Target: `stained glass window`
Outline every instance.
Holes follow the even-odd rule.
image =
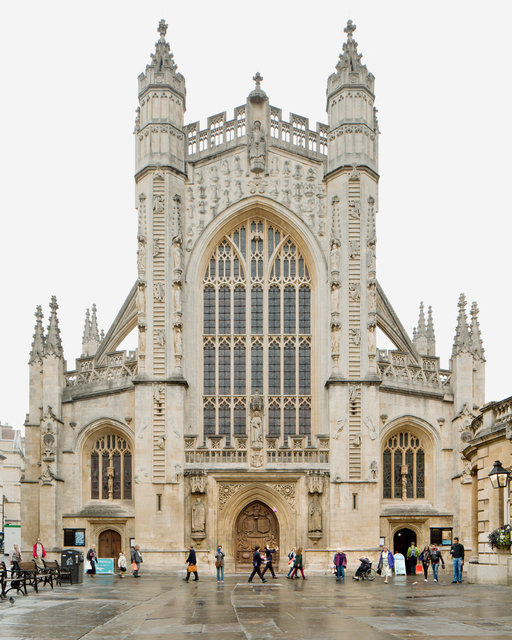
[[[263,219],[252,219],[240,225],[222,238],[210,257],[204,278],[203,291],[203,435],[224,435],[228,444],[233,435],[247,434],[248,404],[251,395],[257,392],[263,397],[264,405],[263,419],[266,433],[274,436],[311,435],[311,281],[307,265],[293,239],[274,225]]]
[[[126,440],[117,434],[107,433],[100,437],[94,444],[90,455],[91,469],[91,499],[132,499],[132,458],[130,448]],[[101,496],[100,493],[100,482],[101,484]]]
[[[425,488],[424,484],[425,474],[425,457],[424,450],[421,440],[415,435],[408,432],[399,432],[388,438],[382,455],[383,483],[383,498],[408,499],[425,498]]]

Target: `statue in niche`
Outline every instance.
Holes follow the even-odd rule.
[[[266,144],[264,132],[261,128],[261,122],[257,119],[253,125],[248,147],[250,170],[255,173],[261,173],[265,171],[266,149]]]
[[[310,503],[309,510],[309,533],[322,533],[322,509],[319,501],[316,496]]]
[[[372,480],[376,480],[377,478],[378,469],[378,465],[376,460],[372,460],[370,464],[370,476]]]
[[[338,439],[342,432],[346,423],[346,418],[342,417],[337,420],[336,425],[337,429],[335,434],[333,437],[334,439]]]
[[[352,343],[356,346],[360,346],[361,342],[361,333],[359,329],[351,328],[350,331],[350,339]]]
[[[221,166],[223,174],[227,176],[230,173],[229,164],[227,160],[223,160],[221,164]]]
[[[139,313],[145,313],[145,283],[139,281],[138,283],[136,303],[137,309]]]
[[[160,243],[158,238],[156,238],[154,239],[153,250],[153,257],[158,257],[160,253],[161,248],[160,247]]]
[[[335,325],[332,327],[331,340],[331,353],[337,355],[340,351],[340,327]]]
[[[251,398],[250,407],[251,412],[262,412],[263,410],[263,399],[260,394],[258,390],[256,390]]]
[[[360,287],[359,283],[349,283],[349,296],[352,300],[357,301],[360,299]]]
[[[219,179],[217,166],[215,165],[214,165],[210,167],[210,178],[212,182],[218,182]]]
[[[253,446],[261,446],[263,442],[263,431],[262,420],[259,415],[255,415],[251,420],[252,442]]]
[[[205,533],[206,515],[205,507],[202,501],[198,497],[193,504],[192,509],[192,533]]]
[[[375,319],[368,320],[368,352],[371,354],[375,353],[376,349],[376,323]]]
[[[139,330],[139,334],[138,347],[139,355],[141,355],[145,354],[146,348],[146,327],[145,323],[140,322],[138,326]]]
[[[174,278],[180,279],[182,274],[183,266],[183,259],[182,240],[180,236],[175,236],[172,241],[173,253],[173,260]]]
[[[241,176],[242,174],[241,161],[239,156],[236,156],[234,160],[235,171],[236,175]]]
[[[359,220],[360,218],[360,202],[357,200],[349,200],[349,218]]]
[[[138,246],[137,257],[137,265],[139,273],[141,273],[145,271],[146,248],[146,247],[145,243],[139,242]]]
[[[175,284],[175,285],[173,289],[174,296],[173,297],[174,309],[174,313],[178,315],[181,315],[182,311],[181,304],[181,286]]]
[[[108,493],[109,499],[113,499],[114,481],[114,467],[112,466],[108,466],[107,469],[107,479]]]
[[[157,331],[156,337],[156,341],[159,346],[164,346],[166,341],[165,334],[165,329],[161,328],[160,327]]]
[[[153,205],[153,209],[154,213],[163,213],[165,208],[165,201],[163,196],[161,195],[156,195],[154,198]]]
[[[154,283],[154,296],[155,300],[159,302],[163,302],[165,298],[165,286],[163,282],[159,281],[159,282]]]
[[[375,440],[377,437],[377,430],[375,425],[371,417],[367,416],[364,420],[364,423],[368,431],[369,436],[371,440]]]

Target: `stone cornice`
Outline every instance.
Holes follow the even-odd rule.
[[[325,174],[324,179],[327,181],[335,178],[344,173],[351,173],[354,168],[352,165],[343,165]],[[358,165],[357,168],[359,172],[365,173],[377,182],[378,182],[380,178],[379,174],[366,165]]]

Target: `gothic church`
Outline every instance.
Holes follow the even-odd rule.
[[[379,283],[376,264],[378,193],[378,129],[373,76],[361,61],[351,20],[336,68],[327,81],[327,123],[311,128],[307,118],[291,113],[287,121],[279,108],[272,106],[256,73],[254,88],[232,114],[211,115],[204,130],[197,122],[185,125],[186,87],[166,40],[167,25],[161,20],[155,51],[139,81],[139,104],[135,126],[138,277],[106,335],[99,335],[95,308],[86,318],[82,354],[73,370],[67,370],[60,339],[56,299],[52,298],[47,329],[38,306],[30,362],[30,407],[26,422],[26,470],[22,485],[23,550],[41,536],[48,552],[58,553],[63,547],[97,544],[100,557],[114,557],[136,540],[149,564],[183,568],[185,547],[195,544],[201,563],[210,563],[217,544],[225,546],[227,570],[243,570],[250,564],[254,545],[269,543],[285,551],[295,545],[305,547],[308,567],[325,569],[335,548],[343,546],[352,561],[385,543],[397,552],[413,538],[420,544],[447,542],[458,534],[470,556],[478,534],[471,526],[471,475],[460,454],[472,435],[472,421],[484,403],[484,357],[475,302],[468,317],[464,295],[460,299],[452,357],[446,370],[436,356],[432,313],[422,308],[411,340]],[[138,332],[138,349],[119,352],[118,347],[131,331]],[[380,331],[396,346],[391,351],[376,348]]]

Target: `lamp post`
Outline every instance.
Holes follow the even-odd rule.
[[[507,486],[509,478],[512,477],[509,471],[502,467],[501,461],[495,461],[492,469],[488,476],[491,482],[492,487],[496,489],[504,488]]]

